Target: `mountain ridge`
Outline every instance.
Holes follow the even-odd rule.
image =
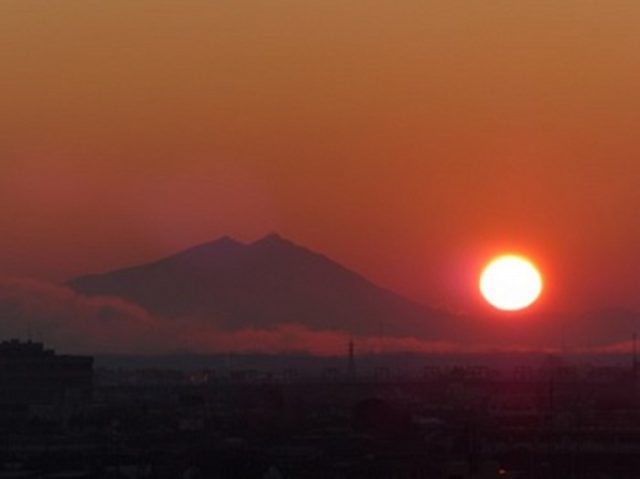
[[[184,317],[204,318],[221,330],[273,330],[284,324],[298,324],[315,331],[345,331],[355,336],[410,338],[470,344],[518,345],[562,349],[565,344],[578,348],[628,343],[632,333],[640,328],[640,312],[611,308],[577,314],[542,311],[525,311],[516,315],[505,315],[497,312],[475,315],[456,314],[425,305],[382,287],[324,255],[297,244],[274,232],[252,242],[244,243],[227,236],[191,247],[151,262],[102,273],[80,276],[66,283],[77,292],[89,296],[113,296],[136,304],[153,314],[178,320]]]
[[[344,329],[353,333],[398,336],[417,336],[434,339],[452,334],[453,315],[424,305],[375,284],[362,275],[349,269],[328,257],[297,244],[274,232],[250,243],[242,243],[228,236],[194,246],[152,262],[99,274],[83,275],[69,281],[66,285],[85,295],[115,296],[136,303],[152,313],[170,317],[205,316],[227,329],[273,327],[285,323],[300,323],[317,330]]]

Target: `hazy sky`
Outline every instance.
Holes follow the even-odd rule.
[[[475,308],[475,274],[488,255],[505,247],[532,254],[544,269],[548,291],[542,306],[559,309],[614,305],[640,307],[640,2],[607,0],[383,0],[213,0],[76,0],[2,0],[0,6],[0,272],[6,276],[29,276],[58,280],[148,260],[227,233],[247,241],[274,230],[327,255],[393,289],[431,303],[458,309]]]

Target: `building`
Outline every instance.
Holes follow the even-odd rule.
[[[68,410],[73,407],[90,401],[92,394],[93,372],[93,358],[88,356],[57,355],[54,350],[44,348],[41,342],[12,340],[0,342],[0,410],[6,411],[10,417],[21,416],[25,413],[31,415],[39,411]]]

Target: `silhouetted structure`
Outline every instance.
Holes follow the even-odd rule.
[[[91,398],[92,390],[93,358],[86,356],[57,355],[54,350],[45,349],[43,343],[28,341],[24,342],[13,339],[0,343],[0,409],[15,417],[15,412],[20,411],[31,414],[44,407],[55,408],[63,406],[71,406],[88,402]]]
[[[634,380],[637,379],[638,367],[637,334],[635,331],[632,336],[632,368]]]
[[[351,338],[348,345],[348,369],[349,379],[354,381],[355,377],[355,347],[353,339]]]

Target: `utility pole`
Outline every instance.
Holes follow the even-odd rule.
[[[638,368],[637,343],[637,334],[635,331],[632,336],[632,371],[634,380],[637,379]]]
[[[348,345],[348,370],[349,380],[353,382],[355,379],[355,347],[353,338],[350,338]]]

